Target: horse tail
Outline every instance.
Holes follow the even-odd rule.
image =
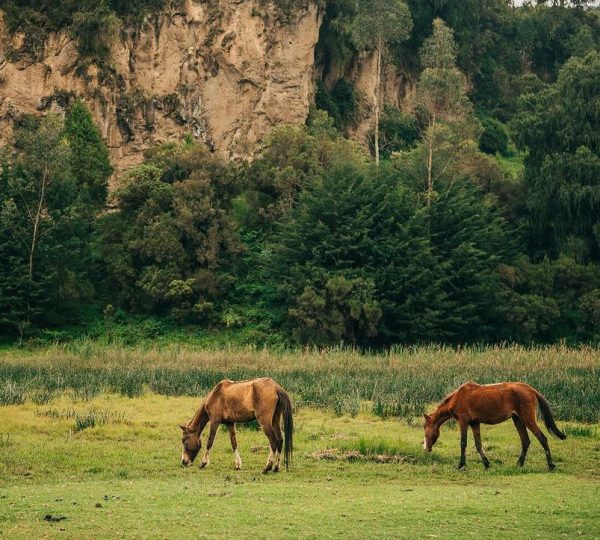
[[[555,422],[554,418],[547,400],[541,393],[536,390],[535,392],[537,396],[538,403],[542,418],[549,432],[559,439],[563,440],[567,438],[567,435],[559,429]]]
[[[284,463],[287,471],[288,470],[291,463],[293,449],[293,428],[292,405],[289,395],[281,388],[277,390],[278,398],[278,402],[282,407],[284,426]]]

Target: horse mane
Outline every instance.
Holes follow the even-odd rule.
[[[438,408],[444,405],[447,405],[452,398],[454,397],[458,390],[459,389],[457,389],[446,395],[439,404],[438,407]]]

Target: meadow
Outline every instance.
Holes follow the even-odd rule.
[[[174,346],[129,348],[83,341],[33,350],[7,349],[0,356],[0,537],[130,538],[217,537],[227,534],[267,538],[380,537],[384,538],[535,537],[600,537],[600,428],[600,356],[595,349],[501,347],[458,350],[440,347],[397,349],[381,355],[341,349],[325,351],[211,350]],[[421,413],[469,378],[483,383],[517,379],[529,382],[545,393],[560,424],[570,437],[565,441],[550,440],[558,470],[548,473],[540,445],[533,441],[525,468],[515,466],[521,445],[512,423],[482,428],[483,446],[493,465],[485,472],[469,438],[467,471],[456,471],[460,439],[455,426],[446,424],[432,454],[422,453]],[[239,379],[270,375],[289,390],[295,403],[295,450],[292,468],[275,475],[260,475],[267,453],[267,438],[252,425],[237,430],[244,470],[235,472],[227,432],[219,430],[209,468],[180,468],[180,424],[189,420],[206,392],[221,378]]]

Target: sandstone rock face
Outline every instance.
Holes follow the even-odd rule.
[[[374,128],[374,108],[377,84],[377,70],[375,53],[364,55],[357,55],[354,59],[344,76],[353,82],[359,98],[359,108],[357,122],[350,131],[353,138],[366,145],[370,134]],[[415,104],[416,81],[408,74],[401,71],[393,64],[388,62],[382,68],[381,94],[382,104],[389,105],[396,108],[410,110]]]
[[[18,47],[21,36],[8,37],[0,10],[0,145],[10,142],[12,125],[21,114],[61,110],[75,97],[83,99],[91,110],[109,147],[118,170],[140,162],[144,149],[159,143],[181,139],[188,134],[203,142],[228,159],[248,158],[257,150],[260,141],[274,125],[282,123],[304,123],[314,94],[314,49],[318,40],[321,17],[316,4],[311,4],[288,23],[278,19],[276,11],[253,0],[220,0],[217,9],[187,0],[179,8],[147,20],[141,29],[123,30],[112,51],[113,69],[106,73],[93,66],[82,71],[75,44],[67,33],[52,35],[46,43],[44,57],[39,61],[8,61],[9,47]]]
[[[179,8],[151,17],[138,29],[124,29],[113,47],[110,68],[102,70],[95,66],[82,67],[75,43],[66,32],[49,36],[42,59],[10,61],[10,49],[19,49],[23,35],[8,36],[0,9],[0,146],[11,142],[13,122],[25,113],[62,112],[74,98],[83,99],[92,112],[110,151],[117,173],[142,161],[144,150],[154,145],[191,136],[203,142],[227,159],[251,158],[273,126],[283,123],[299,124],[305,122],[315,94],[315,78],[319,70],[315,63],[315,51],[323,16],[315,2],[310,2],[290,20],[281,20],[275,8],[257,0],[220,0],[216,3],[181,0]],[[374,54],[356,55],[348,68],[334,68],[326,83],[342,77],[353,82],[360,100],[358,120],[350,134],[366,146],[368,134],[372,129],[376,74]],[[399,107],[408,103],[415,84],[391,64],[384,68],[382,92],[384,102]]]

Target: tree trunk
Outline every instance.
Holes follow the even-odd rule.
[[[376,166],[379,166],[380,162],[379,134],[380,114],[380,106],[381,74],[382,44],[378,42],[377,53],[377,76],[375,94],[375,133],[374,137],[375,157]]]
[[[427,203],[428,209],[431,205],[433,194],[433,178],[432,174],[433,162],[433,149],[435,134],[436,123],[436,119],[435,115],[432,117],[430,126],[428,132],[428,145],[427,168]]]
[[[34,265],[34,261],[37,244],[40,234],[40,225],[44,207],[46,187],[47,186],[48,176],[47,172],[44,172],[41,182],[40,191],[40,196],[35,214],[31,217],[33,230],[29,255],[29,291],[27,301],[27,323],[30,323],[31,303],[31,290],[33,281]]]

